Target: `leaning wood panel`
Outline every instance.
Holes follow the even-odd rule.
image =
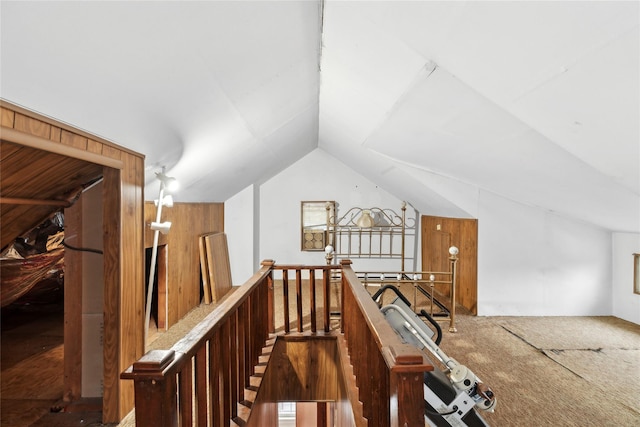
[[[202,283],[203,299],[205,304],[210,304],[212,296],[211,295],[211,288],[209,280],[209,272],[205,239],[205,235],[198,237],[199,249],[199,257],[201,269],[201,277]]]
[[[211,297],[213,302],[219,301],[231,288],[232,284],[231,273],[228,250],[226,234],[222,233],[204,235],[207,258],[207,264],[209,275],[209,281],[211,292]]]

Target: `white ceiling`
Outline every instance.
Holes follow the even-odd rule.
[[[265,1],[249,2],[1,2],[0,97],[71,124],[145,154],[149,180],[162,165],[182,182],[181,201],[223,201],[252,183],[262,183],[319,146],[382,187],[430,215],[475,215],[459,194],[482,190],[613,230],[640,232],[640,46],[638,1],[500,1],[496,2],[424,1]]]

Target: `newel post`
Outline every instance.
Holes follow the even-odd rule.
[[[275,260],[266,259],[261,262],[261,265],[264,269],[265,267],[270,269],[267,278],[267,302],[268,308],[267,313],[268,333],[274,333],[275,331],[274,300],[274,290],[273,271],[273,267],[275,264]]]
[[[433,367],[419,351],[404,345],[399,347],[388,347],[383,349],[386,358],[393,361],[389,372],[390,422],[390,427],[424,427],[424,397],[423,384],[424,372],[433,370]]]
[[[177,382],[175,373],[167,375],[166,369],[175,359],[175,352],[171,350],[151,350],[136,362],[126,371],[121,374],[122,379],[134,379],[136,427],[178,427],[177,399]]]

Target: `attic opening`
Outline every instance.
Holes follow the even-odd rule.
[[[1,143],[2,159],[2,173],[0,177],[1,247],[2,332],[2,424],[21,425],[63,412],[71,412],[80,405],[93,413],[95,420],[101,419],[104,381],[103,352],[104,319],[103,198],[103,165],[2,139]]]
[[[94,418],[99,419],[102,411],[103,291],[102,226],[102,185],[87,186],[85,196],[76,195],[74,205],[58,210],[36,227],[19,235],[2,252],[2,358],[3,408],[15,408],[24,414],[18,417],[44,417],[60,412],[70,412],[80,404],[94,413]],[[23,395],[29,395],[29,411],[18,409],[24,404]],[[4,422],[12,415],[3,415]]]
[[[61,245],[62,228],[57,223],[58,216],[52,221],[48,219],[41,225],[17,238],[15,243],[10,245],[1,252],[1,265],[2,306],[0,330],[2,346],[1,370],[2,386],[2,411],[10,413],[25,404],[27,399],[35,412],[38,406],[43,413],[63,399],[64,307],[64,250]],[[33,382],[24,381],[24,378],[34,378]]]

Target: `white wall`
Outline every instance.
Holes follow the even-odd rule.
[[[610,315],[612,311],[611,278],[611,233],[603,229],[563,218],[538,208],[522,205],[488,192],[481,192],[479,199],[478,294],[478,315],[515,315],[519,316],[564,315]]]
[[[338,215],[342,214],[352,207],[371,207],[390,208],[399,213],[402,201],[396,198],[349,168],[338,160],[321,149],[316,149],[260,187],[260,259],[271,258],[281,264],[299,264],[318,265],[325,264],[324,252],[301,251],[301,201],[318,201],[335,200],[338,205]],[[382,269],[395,271],[400,269],[400,260],[372,260],[352,259],[354,270]],[[407,210],[407,216],[414,214],[410,206]]]
[[[640,234],[628,233],[613,233],[612,241],[613,251],[613,315],[640,325],[640,295],[633,293],[633,253],[640,253]]]
[[[227,238],[232,280],[233,285],[242,285],[259,267],[259,261],[257,255],[258,239],[257,230],[254,224],[254,218],[259,218],[259,211],[254,199],[255,186],[251,185],[225,202],[224,207],[224,227]]]
[[[640,252],[637,235],[617,234],[612,248],[612,233],[605,229],[565,218],[543,209],[518,203],[495,194],[478,189],[467,193],[473,196],[469,202],[478,218],[478,315],[558,316],[565,315],[614,315],[638,323],[640,319],[640,295],[630,296],[626,290],[632,270],[623,273],[625,266],[619,266],[635,251]],[[282,264],[321,264],[325,262],[323,252],[305,252],[300,250],[300,201],[336,200],[342,213],[352,206],[368,207],[375,206],[398,210],[402,202],[321,149],[317,149],[258,188],[260,192],[241,193],[225,203],[226,229],[229,236],[232,265],[241,257],[253,259],[249,262],[243,261],[245,266],[241,277],[234,278],[234,283],[243,283],[258,267],[261,259],[272,258]],[[354,270],[396,270],[400,261],[375,261],[354,259]],[[252,210],[258,214],[253,219],[253,245],[259,248],[257,255],[247,247],[252,243],[245,230],[252,220],[244,215]],[[407,269],[419,269],[419,263],[407,265]],[[235,241],[237,235],[243,236],[240,243]],[[239,233],[234,229],[240,227],[244,232]],[[419,214],[430,215],[428,210]]]

